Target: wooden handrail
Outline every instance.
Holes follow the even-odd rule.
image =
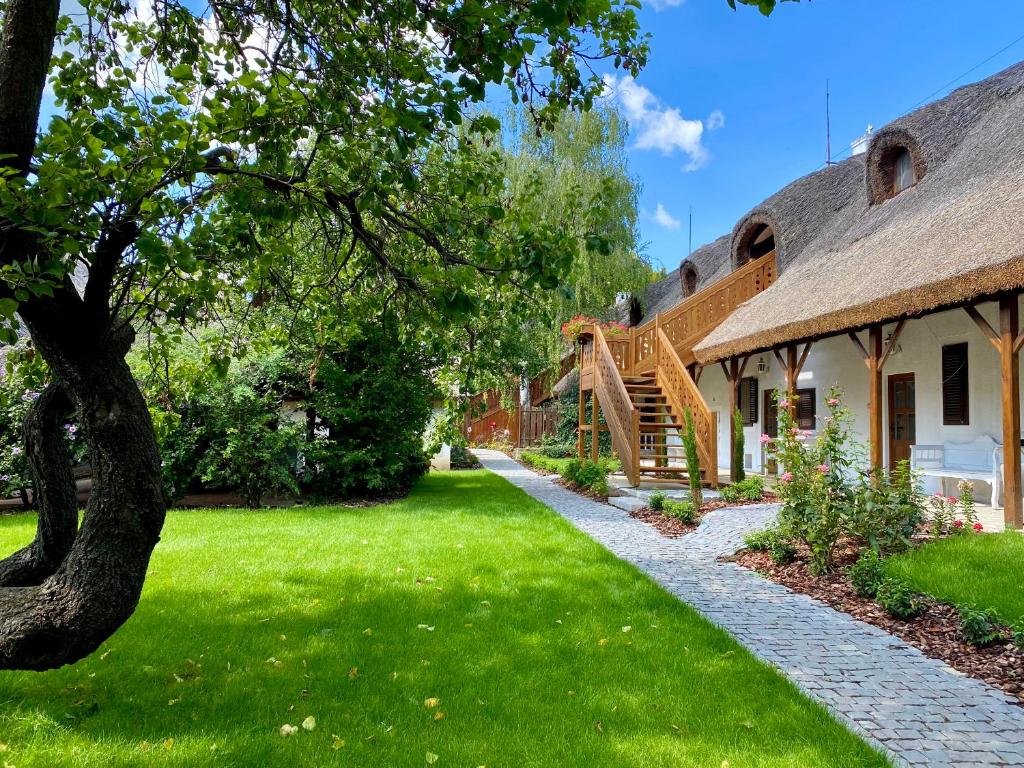
[[[614,447],[625,473],[633,486],[639,483],[639,454],[638,450],[639,416],[627,391],[615,358],[612,354],[603,333],[599,327],[595,327],[594,376],[594,389],[608,425]],[[594,433],[592,440],[598,440],[598,434]]]
[[[693,418],[699,458],[712,488],[718,487],[717,427],[717,414],[710,410],[699,389],[686,369],[663,328],[659,328],[656,356],[656,379],[676,413],[682,418],[689,408]],[[691,476],[691,482],[700,482],[700,478]]]
[[[636,372],[639,364],[646,362],[655,354],[659,329],[664,329],[674,349],[687,352],[724,320],[739,306],[767,288],[774,282],[777,274],[775,252],[773,251],[737,269],[728,276],[684,300],[666,312],[661,313],[643,325],[632,329],[633,343],[632,371]],[[640,370],[646,370],[650,367],[641,366]]]

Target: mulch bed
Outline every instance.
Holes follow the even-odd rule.
[[[760,501],[742,500],[728,502],[721,499],[712,500],[704,503],[692,523],[685,523],[678,519],[647,507],[641,507],[630,512],[630,516],[652,526],[662,535],[668,538],[677,538],[696,529],[700,524],[704,516],[711,512],[719,509],[760,504],[775,503],[778,498],[773,494],[765,493]]]
[[[693,523],[685,523],[678,519],[646,507],[641,507],[629,512],[630,516],[652,526],[662,535],[668,538],[677,538],[696,529],[699,525],[702,515],[698,515]]]
[[[744,550],[725,559],[761,573],[765,577],[794,591],[814,598],[838,610],[881,628],[918,648],[928,656],[942,661],[961,673],[977,678],[1003,690],[1024,705],[1024,655],[1008,640],[997,642],[985,648],[977,648],[968,644],[962,639],[959,628],[959,616],[956,608],[925,596],[920,599],[925,608],[921,616],[908,620],[892,617],[871,599],[858,597],[844,572],[857,558],[859,549],[848,541],[837,550],[836,571],[821,577],[810,575],[806,548],[799,545],[797,558],[791,563],[780,565],[773,563],[767,553]]]

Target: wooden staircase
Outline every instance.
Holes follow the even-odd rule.
[[[744,302],[768,288],[776,278],[776,255],[772,252],[734,270],[730,275],[688,298],[639,327],[631,328],[628,335],[606,338],[600,326],[585,327],[577,356],[580,368],[580,432],[579,453],[583,455],[583,433],[598,429],[597,412],[604,413],[614,448],[631,483],[638,486],[642,478],[656,476],[688,477],[682,450],[670,450],[669,439],[681,435],[687,410],[692,414],[702,481],[717,488],[717,415],[709,409],[687,367],[695,363],[694,347]],[[584,422],[584,395],[592,391],[596,402],[591,425]],[[596,438],[592,444],[596,459]]]
[[[682,456],[683,449],[678,439],[673,446],[669,442],[672,437],[680,437],[685,427],[684,415],[676,413],[666,394],[658,383],[655,375],[622,376],[624,385],[634,407],[639,414],[638,448],[639,462],[638,470],[640,475],[658,475],[674,479],[688,478],[688,471]],[[708,474],[702,467],[702,480]]]

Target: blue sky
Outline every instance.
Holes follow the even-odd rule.
[[[1017,0],[987,0],[982,4],[957,0],[817,0],[783,4],[766,20],[753,7],[732,11],[724,0],[659,0],[640,11],[641,26],[652,35],[649,66],[633,83],[617,81],[616,96],[631,122],[630,167],[641,183],[641,234],[653,264],[673,269],[687,253],[687,210],[693,206],[693,248],[727,232],[746,211],[790,181],[823,166],[825,159],[825,80],[830,80],[833,157],[845,151],[870,123],[878,127],[908,111],[954,79],[1024,34],[1024,4]],[[1023,39],[931,99],[1000,70],[1024,58]],[[695,143],[696,124],[701,121],[699,143]]]

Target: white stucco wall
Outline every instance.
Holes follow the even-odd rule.
[[[907,323],[899,339],[900,350],[889,357],[884,371],[883,390],[885,454],[888,458],[888,377],[893,374],[914,373],[916,393],[916,443],[968,442],[985,434],[1002,443],[1001,389],[998,352],[962,309],[927,316]],[[831,385],[838,384],[843,391],[843,399],[854,413],[857,438],[866,444],[868,429],[868,373],[860,354],[848,337],[844,335],[815,343],[802,370],[798,388],[815,387],[818,415],[824,413],[825,394]],[[969,424],[964,426],[943,426],[942,421],[941,392],[941,346],[960,342],[968,342]],[[773,354],[753,356],[743,375],[758,377],[759,423],[745,429],[745,453],[751,454],[753,471],[763,471],[759,438],[763,431],[763,391],[784,386],[783,372]],[[729,467],[729,389],[721,366],[705,367],[698,384],[710,408],[719,414],[719,463],[723,469]],[[998,329],[997,304],[991,303],[981,307],[980,311],[994,328]],[[759,356],[769,364],[769,373],[759,375],[756,370]],[[926,487],[929,491],[938,489],[938,481],[931,481]],[[896,327],[892,324],[885,327],[886,335]],[[862,342],[867,345],[866,333],[861,333]]]

